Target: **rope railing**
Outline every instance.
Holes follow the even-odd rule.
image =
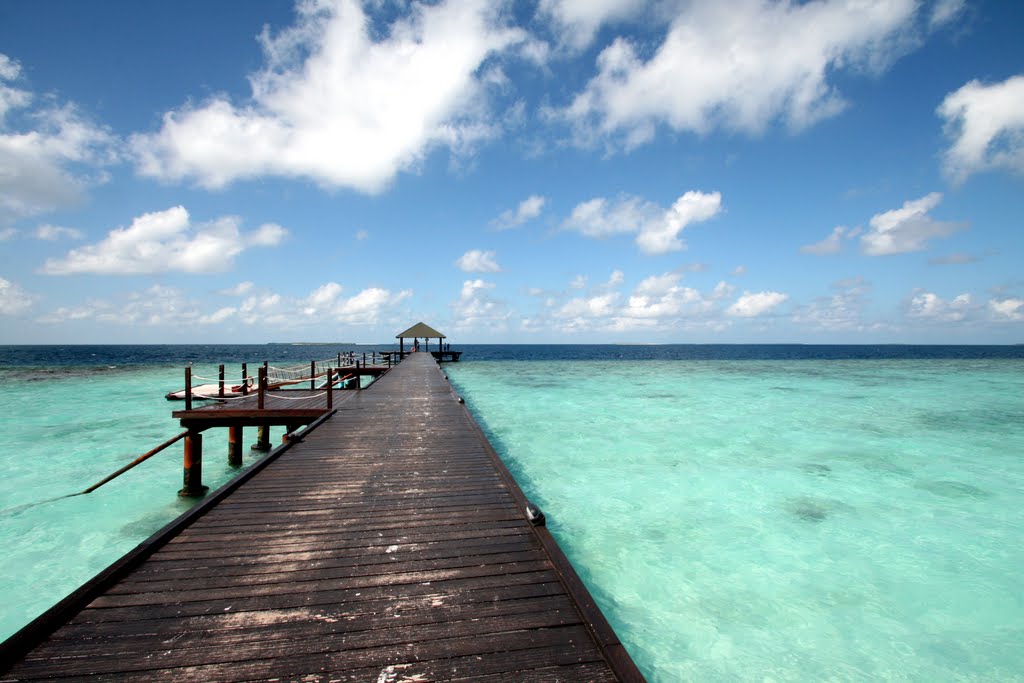
[[[174,394],[184,394],[186,412],[192,410],[192,399],[226,401],[241,400],[252,394],[259,394],[258,408],[262,408],[263,401],[268,392],[282,387],[308,382],[310,390],[327,390],[329,381],[332,390],[340,384],[343,389],[348,380],[360,375],[360,364],[375,363],[379,357],[383,360],[385,355],[376,351],[357,353],[349,351],[339,353],[334,357],[317,361],[311,361],[309,365],[273,366],[264,361],[257,374],[249,374],[243,362],[241,375],[238,379],[225,377],[224,365],[220,365],[217,379],[192,374],[192,364],[185,368],[185,391],[168,394],[168,398],[181,397]],[[195,383],[201,381],[216,383],[215,386],[204,385],[201,392]],[[281,397],[285,400],[303,400],[295,397]],[[341,372],[355,370],[342,377]],[[323,380],[326,375],[329,379]]]
[[[251,381],[255,378],[251,375],[245,376],[241,375],[237,377],[225,377],[224,380],[226,384],[242,383],[244,381]],[[195,380],[201,380],[211,382],[216,382],[220,381],[221,377],[207,377],[194,374],[191,377]]]

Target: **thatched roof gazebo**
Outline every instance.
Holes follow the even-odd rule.
[[[404,343],[406,339],[414,339],[414,345],[413,350],[418,350],[418,342],[421,337],[424,341],[424,350],[431,353],[439,360],[458,360],[459,352],[452,352],[445,349],[443,343],[446,336],[423,322],[419,322],[396,336],[400,343],[399,357],[405,357]],[[437,351],[430,351],[429,344],[429,339],[437,339]]]
[[[429,352],[429,339],[433,338],[438,339],[438,346],[440,351],[441,340],[445,338],[443,334],[422,322],[419,322],[396,336],[400,341],[400,351],[404,354],[404,339],[413,339],[418,342],[418,338],[424,338],[426,347],[425,350]]]

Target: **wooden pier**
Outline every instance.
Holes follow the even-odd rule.
[[[532,525],[524,512],[527,501],[429,353],[414,353],[364,391],[350,392],[311,425],[0,646],[0,681],[89,678],[159,681],[477,681],[640,681],[644,680],[546,527]]]

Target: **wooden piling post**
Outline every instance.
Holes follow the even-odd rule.
[[[228,428],[228,464],[232,467],[241,467],[242,461],[243,427],[240,425],[233,425]]]
[[[218,387],[218,396],[223,399],[225,392],[225,367],[222,363],[220,366],[219,364]]]
[[[247,363],[242,362],[241,366],[242,376],[242,391],[243,395],[248,395],[248,384]]]
[[[266,425],[261,425],[257,427],[257,442],[251,446],[252,449],[260,452],[266,452],[270,450],[270,427]]]
[[[184,440],[183,488],[177,494],[182,497],[196,497],[204,495],[208,488],[202,484],[202,433],[190,429]]]

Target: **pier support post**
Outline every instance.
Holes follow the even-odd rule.
[[[198,497],[204,495],[208,488],[202,484],[202,434],[197,431],[190,430],[184,439],[184,454],[183,487],[177,494],[182,497]]]
[[[266,425],[261,425],[257,427],[257,442],[251,446],[251,449],[262,452],[266,452],[270,450],[270,427]]]
[[[241,467],[242,461],[243,427],[238,425],[228,427],[228,464],[232,467]]]

